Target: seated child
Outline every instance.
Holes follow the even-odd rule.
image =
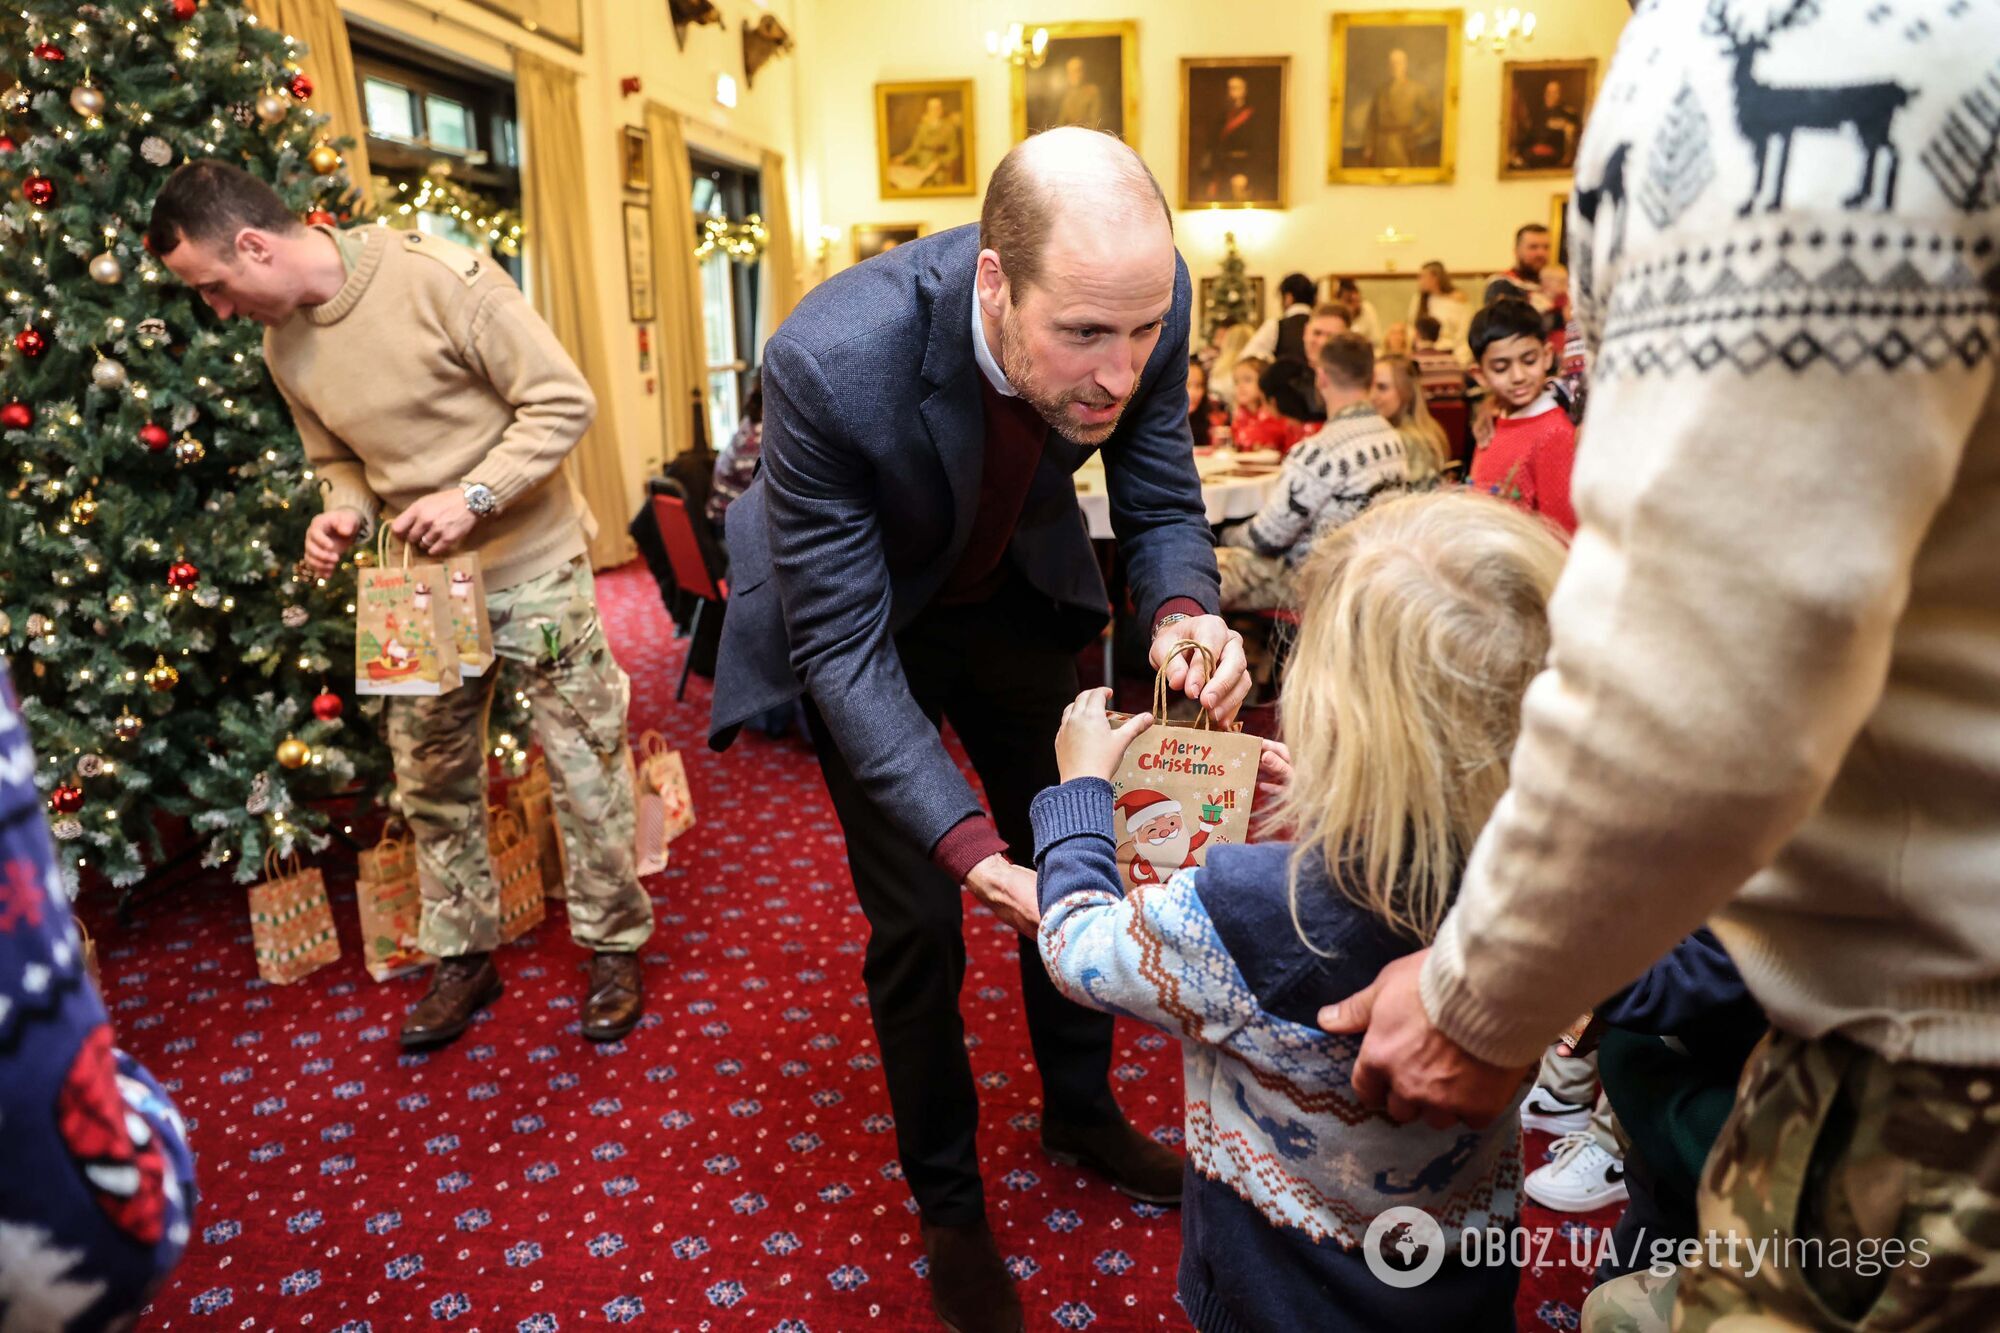
[[[1467,484],[1543,516],[1571,535],[1578,525],[1570,497],[1570,481],[1575,451],[1575,427],[1549,381],[1553,367],[1542,315],[1525,301],[1505,298],[1477,312],[1468,332],[1477,377],[1495,410],[1491,433],[1476,445]]]
[[[1237,361],[1232,373],[1235,393],[1235,408],[1231,424],[1231,433],[1235,449],[1242,451],[1266,449],[1288,450],[1304,438],[1306,431],[1302,422],[1280,415],[1263,393],[1259,381],[1271,363],[1253,356],[1244,356]]]
[[[1458,1262],[1462,1229],[1512,1226],[1523,1172],[1515,1107],[1484,1129],[1400,1124],[1360,1106],[1350,1085],[1359,1039],[1322,1033],[1314,1019],[1320,1006],[1366,987],[1385,963],[1426,946],[1451,905],[1470,849],[1504,789],[1524,693],[1548,652],[1545,609],[1565,554],[1546,524],[1462,489],[1390,500],[1325,538],[1303,572],[1302,623],[1280,702],[1290,749],[1266,743],[1257,808],[1282,784],[1276,826],[1297,830],[1296,845],[1216,846],[1204,866],[1125,894],[1114,858],[1112,773],[1149,716],[1111,728],[1102,691],[1085,692],[1067,710],[1056,745],[1060,784],[1032,803],[1042,915],[1039,944],[1052,979],[1073,1000],[1160,1026],[1183,1042],[1188,1160],[1178,1294],[1201,1333],[1267,1330],[1512,1330],[1518,1271]],[[1361,1249],[1371,1220],[1399,1204],[1424,1209],[1444,1230],[1442,1267],[1419,1286],[1398,1289],[1377,1279]],[[1399,1222],[1375,1240],[1392,1266],[1425,1260]]]

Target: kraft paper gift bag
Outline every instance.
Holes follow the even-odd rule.
[[[534,756],[526,773],[510,785],[507,798],[509,808],[520,820],[530,839],[537,846],[543,888],[546,898],[566,900],[567,861],[565,849],[553,807],[553,796],[545,758],[539,751]]]
[[[481,677],[495,664],[495,652],[478,552],[466,552],[449,557],[445,562],[446,578],[446,612],[450,623],[462,677]]]
[[[433,960],[417,947],[423,900],[414,845],[398,820],[391,820],[375,848],[359,852],[356,897],[365,967],[371,977],[380,982],[421,969]]]
[[[636,816],[638,873],[642,876],[662,872],[669,862],[667,849],[672,840],[693,827],[695,818],[682,755],[668,747],[660,733],[649,731],[642,734],[634,772]]]
[[[1191,726],[1169,725],[1157,720],[1131,744],[1112,782],[1116,813],[1116,861],[1129,889],[1164,882],[1179,871],[1204,864],[1208,851],[1217,844],[1246,841],[1261,749],[1259,738],[1214,728],[1205,708]],[[1154,718],[1166,718],[1168,665],[1183,652],[1200,652],[1212,677],[1216,665],[1210,652],[1193,640],[1178,642],[1156,676]]]
[[[249,889],[249,905],[258,972],[265,981],[280,985],[291,984],[339,958],[340,949],[328,898],[320,870],[303,868],[296,854],[282,863],[274,848],[265,855],[265,880]]]
[[[538,850],[512,811],[493,806],[489,811],[489,844],[494,873],[499,886],[500,938],[503,944],[515,941],[545,920],[546,910],[540,874]]]
[[[360,569],[357,580],[356,685],[357,694],[400,695],[440,695],[458,687],[460,676],[455,640],[444,604],[445,566],[435,563],[412,563],[410,548],[405,545],[401,562],[389,561],[386,523],[379,533],[376,564]]]

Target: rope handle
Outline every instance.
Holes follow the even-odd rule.
[[[287,858],[281,857],[276,846],[267,848],[264,858],[263,865],[265,880],[273,883],[302,874],[304,869],[302,861],[296,849]]]
[[[1176,641],[1156,672],[1153,714],[1156,724],[1165,724],[1167,719],[1168,686],[1167,677],[1170,666],[1184,651],[1191,650],[1200,654],[1210,679],[1214,677],[1217,663],[1213,652],[1200,642],[1190,639]],[[1187,724],[1194,730],[1212,730],[1216,728],[1204,703],[1193,723]]]

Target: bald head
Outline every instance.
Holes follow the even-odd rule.
[[[1165,195],[1140,156],[1115,136],[1093,129],[1067,126],[1049,129],[1022,142],[1005,155],[989,181],[981,216],[981,246],[996,253],[1017,302],[1047,269],[1050,249],[1069,249],[1075,243],[1113,238],[1122,247],[1158,241],[1171,251],[1172,223]]]

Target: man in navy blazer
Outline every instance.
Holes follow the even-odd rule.
[[[1078,686],[1075,659],[1107,623],[1107,594],[1075,495],[1072,473],[1101,449],[1120,552],[1138,610],[1153,627],[1156,665],[1179,638],[1200,640],[1218,661],[1213,675],[1183,657],[1170,666],[1169,683],[1229,718],[1249,688],[1240,639],[1219,619],[1216,562],[1192,453],[1185,389],[1191,296],[1163,194],[1135,153],[1107,134],[1069,127],[1034,137],[1009,152],[991,179],[980,222],[918,240],[845,271],[811,292],[767,344],[761,471],[729,513],[732,592],[715,679],[711,743],[725,746],[743,722],[802,693],[870,932],[864,970],[906,1178],[920,1207],[935,1309],[956,1330],[1018,1330],[1021,1308],[986,1222],[975,1147],[978,1107],[957,1001],[965,970],[961,884],[1017,931],[1027,1024],[1044,1088],[1043,1145],[1058,1161],[1093,1167],[1134,1198],[1178,1202],[1181,1162],[1127,1124],[1109,1089],[1112,1020],[1066,1001],[1047,978],[1032,936],[1038,919],[1028,802],[1056,777],[1052,738]],[[957,731],[992,803],[990,820],[939,735],[941,718]]]

